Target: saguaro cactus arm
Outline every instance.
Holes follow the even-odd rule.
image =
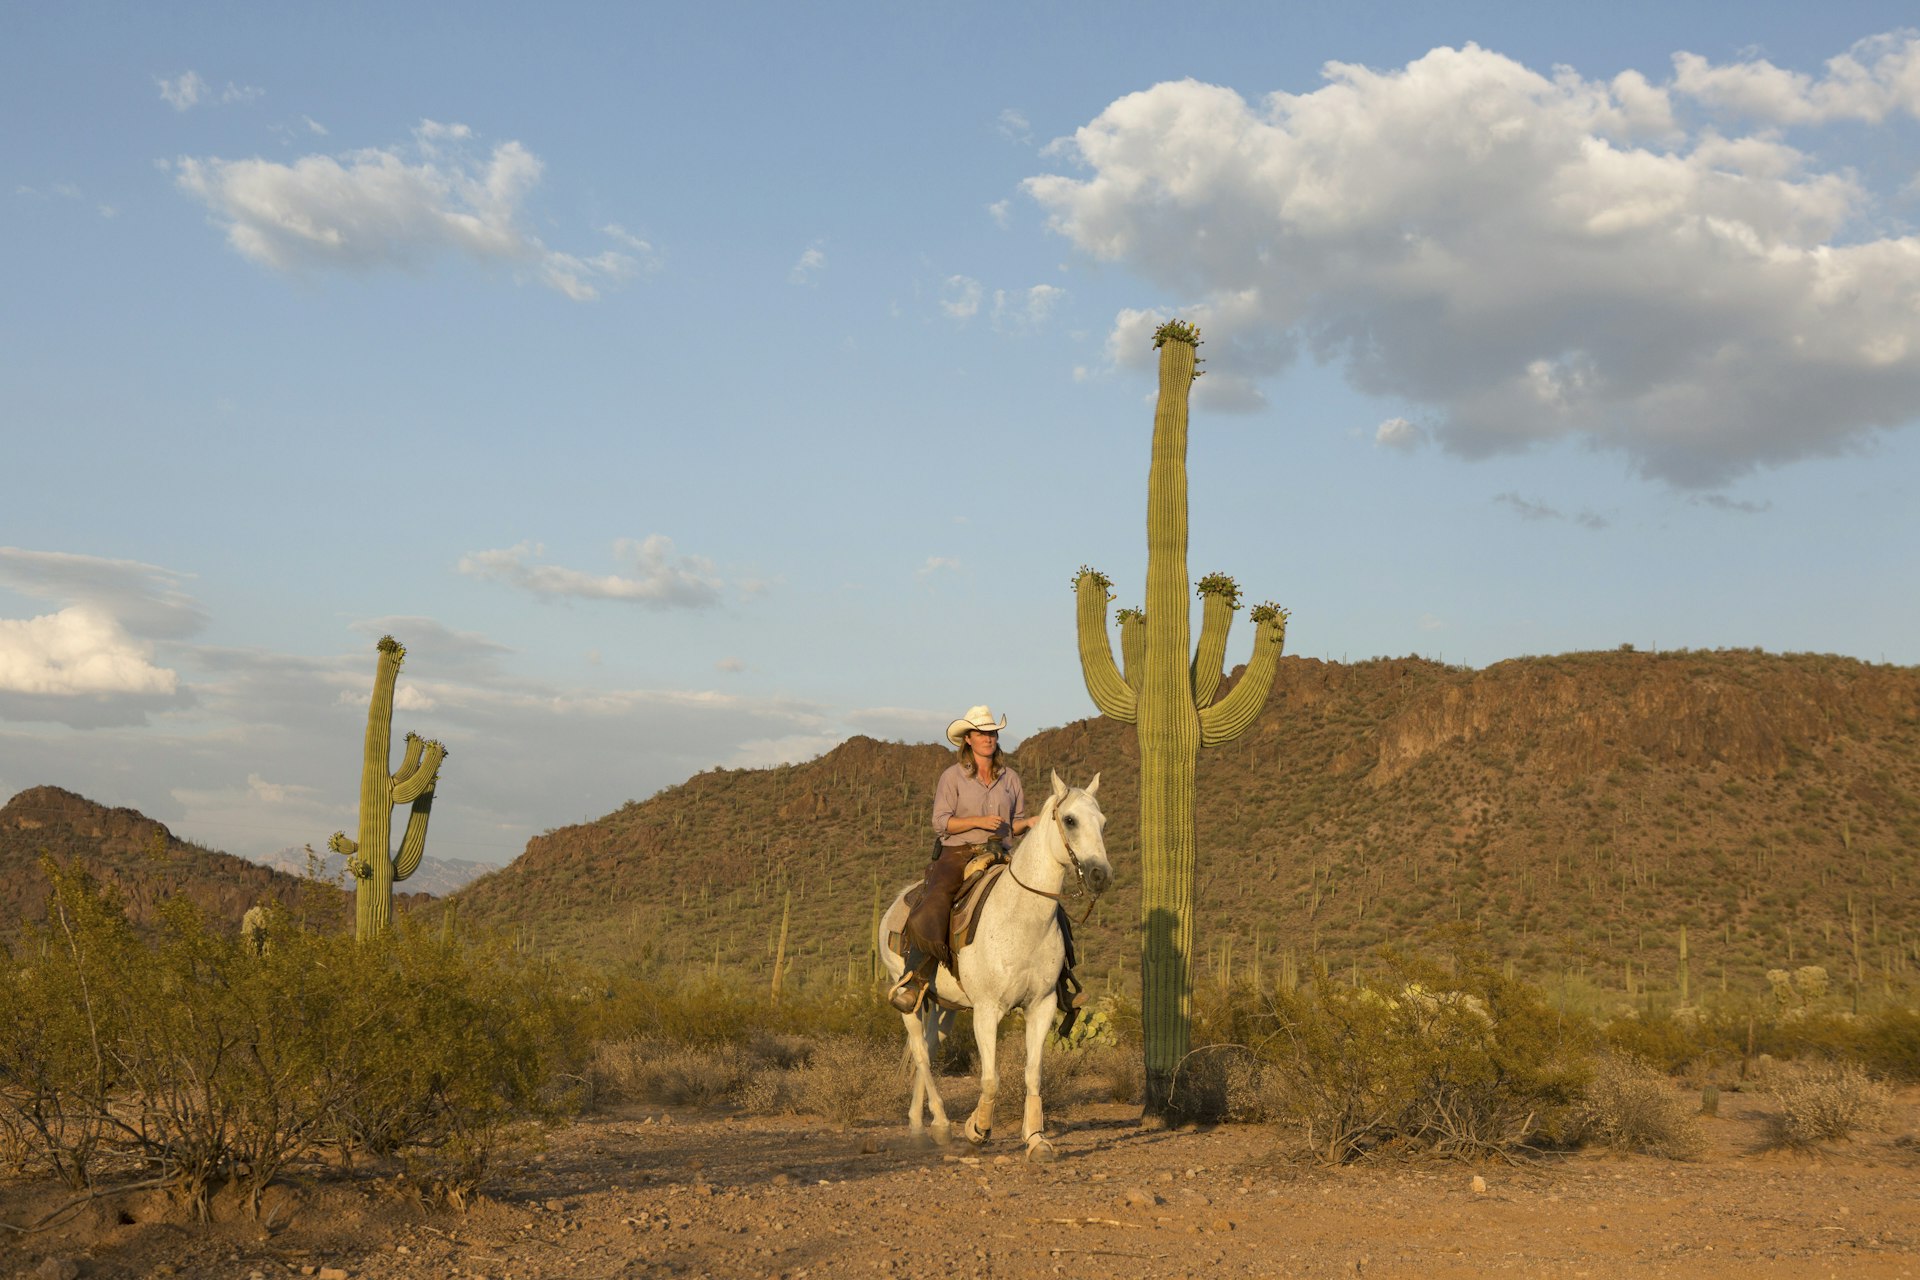
[[[1120,625],[1123,662],[1123,677],[1128,686],[1138,692],[1143,677],[1146,641],[1146,616],[1143,609],[1123,608],[1115,614]]]
[[[1201,739],[1203,746],[1215,746],[1236,738],[1252,724],[1266,703],[1284,646],[1288,612],[1268,602],[1258,607],[1251,614],[1258,626],[1253,653],[1244,676],[1224,700],[1200,711]]]
[[[329,838],[328,847],[335,853],[350,857],[358,853],[358,843],[343,832],[337,832]]]
[[[393,877],[396,882],[406,880],[417,870],[422,860],[433,795],[430,787],[412,802],[408,823],[395,859]]]
[[[1110,580],[1098,571],[1083,567],[1076,581],[1078,634],[1082,671],[1089,694],[1101,713],[1121,723],[1133,724],[1137,713],[1137,695],[1115,666],[1107,630],[1106,609],[1110,599]]]
[[[415,734],[408,734],[407,760],[415,762],[411,771],[405,767],[394,775],[391,802],[396,805],[410,803],[431,790],[437,780],[437,773],[446,753],[445,746],[436,740],[423,742]]]
[[[1239,606],[1240,589],[1232,577],[1222,572],[1206,575],[1197,585],[1197,591],[1203,602],[1202,630],[1192,663],[1191,674],[1195,706],[1203,710],[1211,704],[1224,675],[1224,658],[1233,615]]]

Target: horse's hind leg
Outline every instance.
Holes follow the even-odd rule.
[[[1026,1053],[1025,1084],[1026,1094],[1022,1133],[1028,1160],[1045,1161],[1053,1159],[1055,1153],[1052,1144],[1044,1135],[1045,1121],[1041,1096],[1041,1070],[1045,1040],[1051,1030],[1057,1010],[1057,998],[1050,993],[1028,1006],[1026,1012]]]
[[[924,1005],[920,1014],[902,1014],[906,1028],[908,1055],[912,1063],[914,1080],[909,1116],[909,1134],[917,1139],[923,1134],[922,1107],[926,1109],[932,1119],[932,1137],[942,1146],[949,1140],[950,1122],[931,1071],[930,1050],[936,1043],[939,1033],[939,1010]]]
[[[964,1126],[966,1137],[976,1145],[986,1142],[991,1136],[998,1085],[996,1056],[999,1025],[1003,1012],[999,1007],[977,1002],[974,1006],[974,1031],[980,1063],[980,1096],[973,1113]]]

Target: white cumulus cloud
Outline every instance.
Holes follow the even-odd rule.
[[[1848,120],[1878,123],[1897,113],[1920,117],[1920,34],[1909,30],[1882,34],[1857,42],[1849,51],[1828,60],[1820,77],[1784,69],[1763,58],[1717,65],[1694,53],[1674,54],[1674,90],[1726,114],[1781,124],[1804,124]]]
[[[1256,97],[1192,80],[1164,83],[1115,101],[1059,148],[1083,170],[1031,177],[1025,185],[1056,231],[1092,257],[1123,264],[1174,298],[1207,330],[1209,364],[1196,396],[1257,408],[1259,383],[1306,355],[1341,365],[1357,389],[1422,406],[1429,434],[1446,449],[1471,458],[1570,437],[1625,454],[1640,472],[1686,487],[1712,488],[1753,469],[1846,450],[1920,416],[1920,237],[1859,234],[1872,199],[1849,169],[1826,166],[1764,129],[1743,134],[1684,120],[1681,105],[1733,105],[1762,120],[1876,119],[1910,107],[1916,37],[1907,34],[1868,41],[1817,79],[1736,95],[1732,79],[1684,58],[1666,85],[1631,72],[1600,82],[1563,68],[1546,75],[1478,46],[1436,49],[1399,69],[1328,63],[1321,89]],[[1126,366],[1152,358],[1141,336],[1162,311],[1123,311],[1113,324],[1112,358]],[[1767,79],[1758,62],[1741,74]]]
[[[613,249],[585,257],[550,249],[527,228],[524,204],[544,172],[542,161],[518,141],[501,142],[480,156],[468,126],[425,121],[416,129],[410,146],[304,156],[289,164],[261,159],[179,158],[174,167],[178,186],[204,203],[225,229],[230,246],[250,260],[280,271],[416,269],[447,253],[478,262],[516,267],[576,301],[595,299],[602,288],[628,279],[646,265],[628,253]]]
[[[57,696],[112,694],[173,695],[179,686],[175,672],[152,665],[152,645],[132,638],[112,617],[85,606],[72,606],[52,614],[22,620],[0,619],[0,692]]]

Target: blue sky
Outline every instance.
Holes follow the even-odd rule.
[[[1578,648],[1752,646],[1920,661],[1915,485],[1920,453],[1920,40],[1903,5],[1209,5],[435,6],[9,6],[0,11],[0,475],[0,795],[49,782],[160,817],[189,838],[255,855],[350,828],[373,640],[390,630],[410,646],[397,724],[450,742],[431,851],[501,863],[540,830],[601,813],[707,768],[806,759],[853,733],[929,741],[971,704],[990,701],[1018,734],[1092,714],[1074,659],[1070,579],[1083,561],[1111,573],[1122,605],[1141,594],[1153,323],[1196,317],[1208,336],[1192,434],[1192,563],[1292,608],[1290,652],[1334,659],[1415,652],[1469,665]]]

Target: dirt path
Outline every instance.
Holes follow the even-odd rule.
[[[1729,1094],[1709,1126],[1710,1150],[1697,1162],[1587,1154],[1525,1166],[1414,1165],[1323,1171],[1277,1162],[1272,1132],[1246,1126],[1159,1132],[1139,1128],[1129,1107],[1082,1107],[1063,1118],[1055,1164],[1026,1165],[1011,1134],[981,1150],[914,1147],[900,1125],[839,1131],[804,1119],[733,1118],[643,1111],[588,1117],[554,1134],[548,1147],[466,1215],[426,1211],[389,1181],[300,1178],[271,1192],[272,1227],[226,1215],[210,1227],[186,1226],[163,1199],[124,1197],[95,1204],[61,1227],[17,1242],[0,1236],[0,1275],[39,1277],[359,1277],[590,1280],[605,1277],[884,1277],[888,1280],[1054,1277],[1470,1277],[1920,1277],[1920,1093],[1908,1090],[1887,1132],[1816,1155],[1761,1152],[1758,1102]],[[20,1222],[58,1201],[48,1188],[0,1188],[0,1218]]]

